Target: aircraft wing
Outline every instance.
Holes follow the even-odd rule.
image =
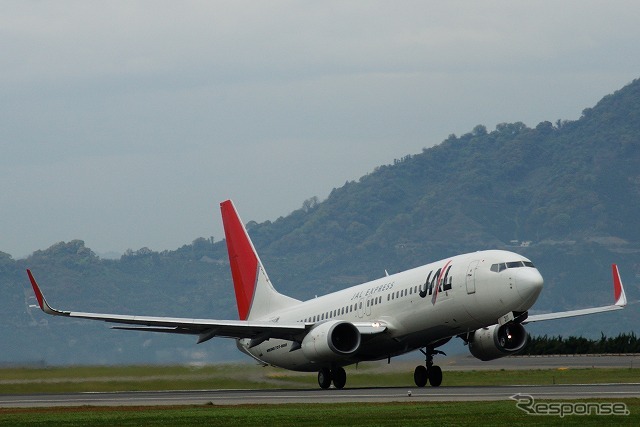
[[[263,340],[270,338],[279,338],[293,340],[305,335],[310,326],[303,323],[278,323],[262,321],[218,320],[208,319],[178,318],[124,315],[63,311],[52,308],[45,299],[31,271],[27,270],[28,275],[40,308],[47,314],[51,315],[96,320],[101,320],[106,322],[133,325],[128,327],[113,327],[117,329],[136,330],[173,333],[199,335],[199,343],[215,337],[250,338],[259,338]]]
[[[248,338],[254,340],[255,345],[270,338],[283,339],[300,342],[314,324],[308,323],[295,322],[289,323],[278,323],[266,321],[218,320],[210,319],[178,318],[109,314],[67,311],[58,310],[51,307],[47,302],[30,270],[27,270],[28,275],[37,300],[41,310],[50,315],[103,321],[132,326],[115,326],[114,329],[199,335],[198,344],[215,337],[236,338]],[[387,329],[385,324],[366,322],[358,322],[353,325],[364,335],[370,335],[383,332]]]
[[[592,314],[623,309],[627,304],[627,298],[622,283],[617,265],[613,263],[612,268],[614,290],[614,297],[615,303],[611,305],[575,310],[560,312],[529,315],[523,324],[540,321],[551,320]]]

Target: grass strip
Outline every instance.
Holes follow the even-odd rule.
[[[131,391],[231,389],[317,388],[316,374],[291,372],[275,368],[265,368],[249,365],[224,365],[195,368],[179,366],[175,367],[142,366],[126,367],[77,367],[45,369],[0,369],[0,394]],[[443,386],[478,386],[522,384],[527,385],[619,383],[640,382],[640,369],[622,368],[583,368],[563,369],[476,371],[449,371],[444,373]],[[346,370],[348,374],[347,387],[407,386],[414,387],[412,372],[398,371],[386,372],[374,369],[356,369],[351,367]]]
[[[0,426],[32,426],[36,425],[93,426],[167,426],[217,425],[234,426],[310,426],[321,425],[344,426],[370,426],[487,425],[579,425],[583,426],[608,424],[640,426],[640,399],[605,399],[596,401],[624,402],[630,412],[629,416],[601,415],[538,416],[529,415],[518,409],[513,401],[483,402],[449,402],[366,404],[361,403],[345,404],[304,404],[217,406],[211,405],[184,407],[152,407],[114,408],[95,407],[30,409],[0,409]]]

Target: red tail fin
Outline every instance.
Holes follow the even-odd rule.
[[[232,202],[228,200],[221,204],[222,215],[238,310],[240,320],[254,320],[268,318],[272,313],[298,303],[299,301],[277,292],[273,287],[244,226]]]
[[[239,316],[242,321],[247,319],[252,302],[256,285],[258,271],[259,259],[233,204],[231,199],[221,203],[221,209],[226,241],[234,286]]]

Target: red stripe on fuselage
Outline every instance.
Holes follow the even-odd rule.
[[[248,237],[246,230],[239,217],[232,202],[228,200],[221,203],[221,209],[226,241],[234,286],[238,311],[240,320],[246,320],[249,312],[256,284],[258,267],[258,258]]]
[[[451,262],[451,260],[449,260],[441,270],[436,282],[436,287],[433,294],[432,300],[432,304],[435,304],[442,278],[447,268]]]

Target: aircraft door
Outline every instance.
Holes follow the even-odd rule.
[[[469,265],[467,272],[466,279],[466,284],[467,294],[473,294],[476,292],[475,283],[475,279],[476,271],[478,267],[480,260],[475,260],[477,261],[472,261]]]
[[[371,314],[371,308],[373,300],[371,299],[367,299],[366,303],[365,311],[366,309],[366,316],[370,316]]]
[[[363,317],[364,313],[364,299],[362,298],[360,298],[357,304],[358,305],[357,309],[358,317],[361,318]]]

